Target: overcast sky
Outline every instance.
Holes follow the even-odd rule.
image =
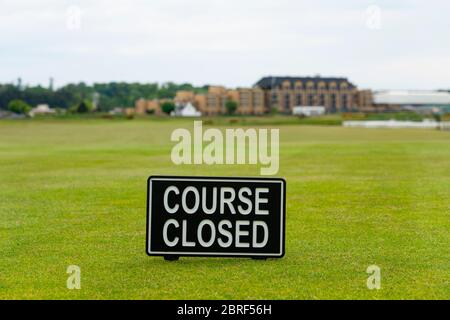
[[[88,83],[116,81],[163,82],[190,82],[196,85],[220,84],[232,87],[253,85],[260,77],[267,75],[299,75],[346,76],[360,88],[385,89],[423,89],[450,88],[450,0],[424,1],[368,1],[230,0],[128,0],[124,1],[0,0],[0,82],[11,82],[21,77],[24,83],[47,85],[49,77],[54,77],[56,87],[71,82],[84,81]]]

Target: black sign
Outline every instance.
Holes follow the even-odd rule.
[[[286,184],[284,179],[274,178],[183,177],[165,176],[151,176],[148,180],[147,215],[147,243],[146,250],[149,255],[166,256],[228,256],[261,258],[274,257],[282,257],[284,253],[285,223],[285,202]]]

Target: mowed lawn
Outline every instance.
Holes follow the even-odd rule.
[[[259,176],[259,168],[254,166],[174,166],[170,159],[172,129],[180,127],[192,128],[191,120],[33,120],[0,122],[0,299],[7,299],[234,299],[377,299],[450,298],[450,132],[423,130],[364,129],[316,126],[280,125],[281,142],[279,175],[287,180],[286,254],[284,258],[264,261],[230,258],[182,258],[176,262],[168,262],[159,257],[149,257],[145,254],[146,182],[148,176],[156,174],[190,175]],[[374,264],[381,268],[381,290],[368,290],[366,267]],[[78,265],[81,269],[81,290],[67,290],[68,265]]]

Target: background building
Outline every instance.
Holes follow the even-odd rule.
[[[450,109],[450,93],[442,91],[407,90],[386,90],[384,91],[375,91],[373,94],[373,104],[376,109],[391,110],[407,110],[419,112],[445,112]]]
[[[193,103],[195,98],[195,94],[193,91],[179,90],[181,91],[177,91],[174,100],[175,103],[182,104]]]
[[[365,90],[357,90],[357,92],[355,98],[356,111],[359,112],[378,112],[383,111],[383,110],[375,108],[377,107],[373,105],[373,93],[372,91],[368,89],[363,89]]]
[[[226,114],[227,112],[226,105],[227,101],[235,101],[237,104],[237,109],[235,113],[240,114],[262,114],[266,111],[264,93],[263,89],[255,88],[246,88],[228,89],[222,86],[209,86],[207,94],[196,94],[190,91],[178,91],[173,101],[178,105],[184,105],[191,102],[203,115],[211,115]]]
[[[366,92],[362,96],[354,84],[350,82],[345,78],[323,77],[318,76],[314,77],[265,77],[258,81],[253,87],[263,89],[265,93],[265,101],[266,109],[274,109],[284,113],[292,113],[293,108],[297,106],[323,106],[328,113],[356,111],[361,108],[370,107],[371,104],[370,97]]]
[[[155,99],[149,100],[141,98],[141,99],[136,100],[135,105],[135,112],[138,114],[150,114],[161,115],[162,113],[161,106],[162,100]],[[167,99],[163,100],[167,102]]]
[[[259,88],[239,88],[235,91],[237,92],[235,99],[238,105],[237,113],[242,114],[264,114],[267,110],[265,103],[265,95],[263,90]]]

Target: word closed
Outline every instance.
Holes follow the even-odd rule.
[[[285,183],[283,179],[272,178],[268,179],[256,178],[232,178],[151,176],[148,181],[147,230],[147,251],[148,255],[201,256],[236,256],[259,257],[282,257],[284,253]]]

